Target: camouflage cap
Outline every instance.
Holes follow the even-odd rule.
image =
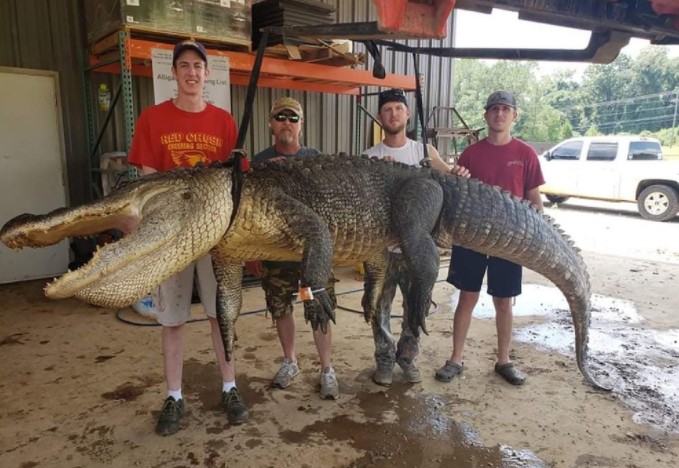
[[[301,104],[296,99],[289,97],[283,97],[276,100],[270,111],[270,117],[272,117],[276,114],[284,110],[291,111],[303,119],[304,117],[303,110]]]

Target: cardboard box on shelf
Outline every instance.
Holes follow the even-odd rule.
[[[89,0],[84,2],[88,43],[95,42],[123,27],[128,27],[135,31],[157,34],[169,33],[190,36],[208,36],[213,40],[249,45],[251,33],[251,0]]]
[[[251,0],[193,0],[192,7],[192,14],[194,22],[194,31],[200,35],[206,35],[214,37],[227,37],[236,40],[250,41],[251,31]]]

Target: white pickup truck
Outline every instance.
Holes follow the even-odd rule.
[[[675,217],[679,211],[679,161],[663,160],[661,144],[657,139],[628,136],[614,136],[610,137],[579,137],[566,140],[542,154],[539,159],[546,182],[541,188],[541,192],[552,202],[561,203],[572,197],[621,202],[636,202],[640,213],[646,219],[658,221],[666,221]]]

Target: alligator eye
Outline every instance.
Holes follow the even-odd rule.
[[[189,200],[192,196],[190,192],[185,192],[181,194],[182,199]]]

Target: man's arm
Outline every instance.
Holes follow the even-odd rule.
[[[142,176],[145,176],[157,172],[157,170],[148,166],[142,166],[141,169]]]
[[[470,177],[469,170],[461,166],[457,165],[449,165],[443,161],[438,152],[432,145],[428,145],[429,156],[432,160],[432,166],[436,169],[440,171],[445,173],[449,173],[469,178]]]
[[[543,204],[541,195],[539,190],[539,186],[534,188],[527,191],[526,194],[526,198],[533,204],[537,206],[539,212],[543,213]]]

